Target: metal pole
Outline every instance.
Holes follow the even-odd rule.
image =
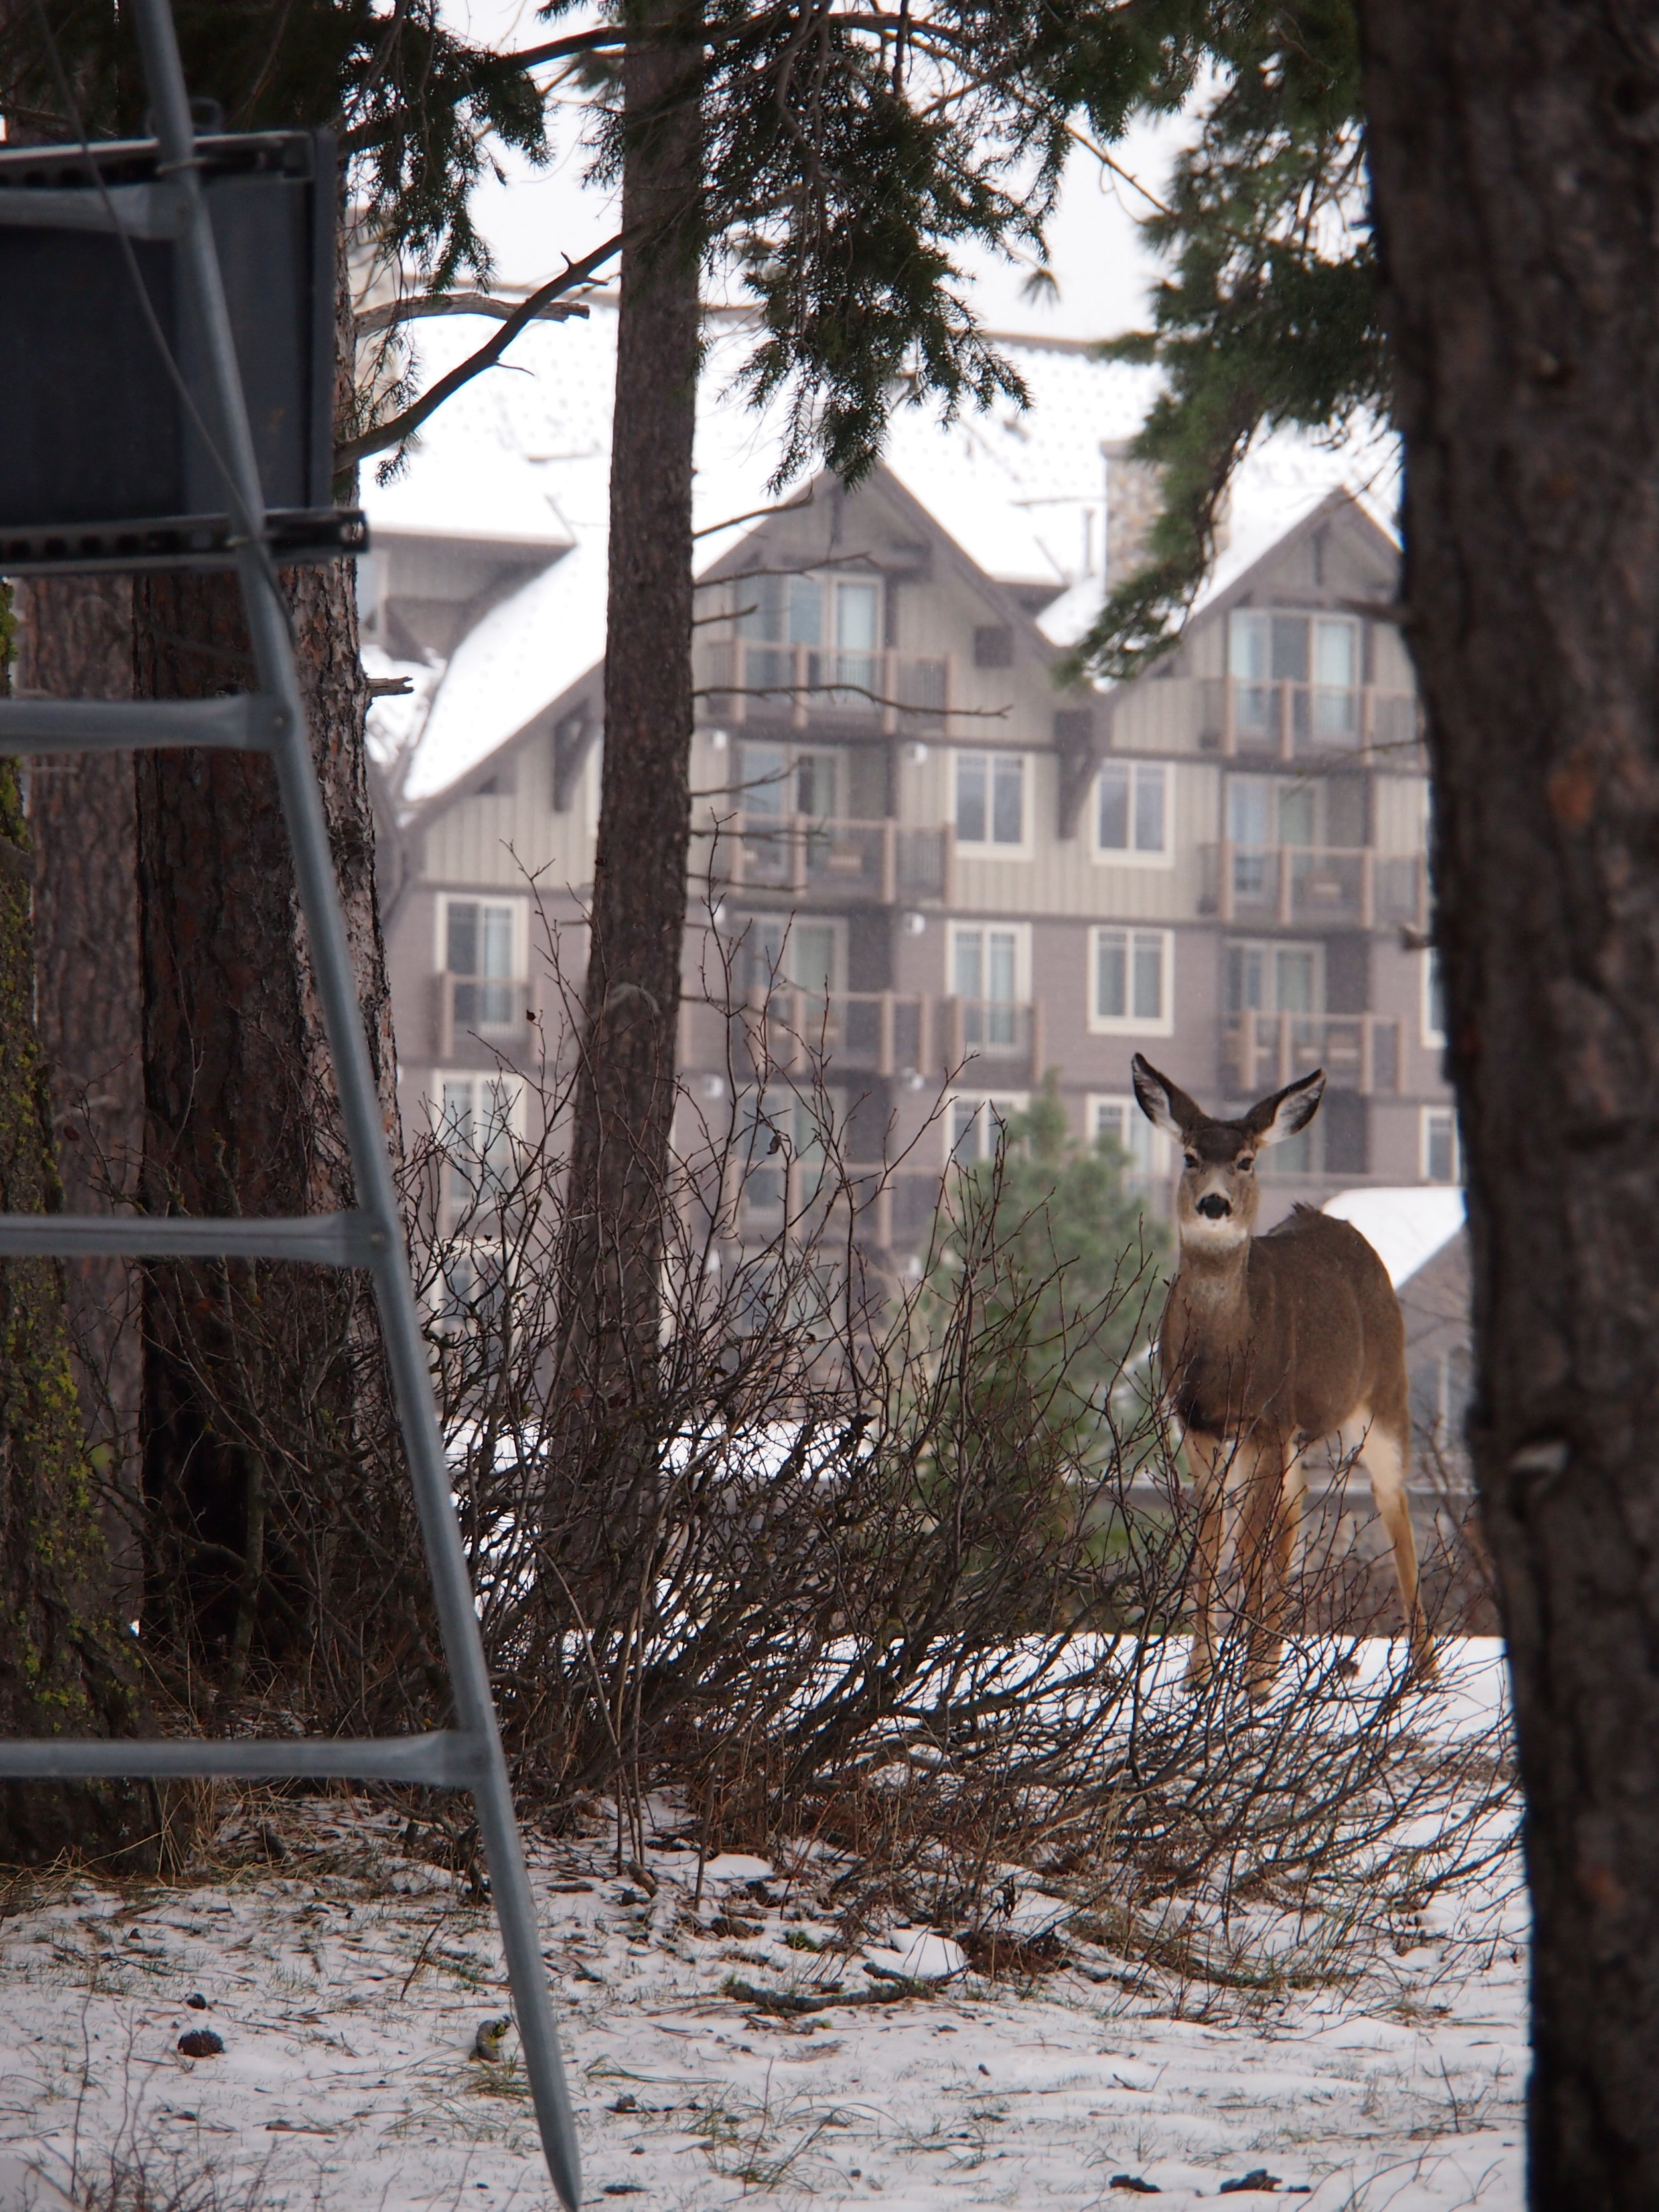
[[[134,15],[164,165],[187,201],[188,223],[179,247],[201,324],[217,440],[237,508],[238,563],[261,687],[274,702],[274,757],[353,1166],[358,1208],[366,1218],[379,1313],[418,1508],[459,1731],[474,1741],[481,1770],[472,1788],[539,2128],[554,2185],[568,2212],[576,2212],[582,2188],[574,2118],[560,2058],[537,1920],[429,1382],[380,1109],[364,1035],[287,618],[264,545],[245,536],[263,525],[264,502],[207,205],[195,165],[192,122],[168,0],[135,0]]]

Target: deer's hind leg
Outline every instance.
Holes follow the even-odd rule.
[[[1189,1686],[1199,1687],[1208,1679],[1214,1656],[1214,1613],[1224,1533],[1227,1480],[1237,1447],[1233,1441],[1190,1430],[1184,1439],[1198,1493],[1199,1517],[1194,1554],[1189,1571],[1188,1590],[1194,1613],[1194,1634],[1186,1677]]]
[[[1407,1419],[1372,1419],[1358,1442],[1358,1457],[1366,1468],[1377,1511],[1391,1543],[1403,1615],[1407,1625],[1411,1670],[1419,1679],[1431,1678],[1437,1670],[1435,1649],[1421,1601],[1419,1567],[1407,1485],[1409,1433]]]

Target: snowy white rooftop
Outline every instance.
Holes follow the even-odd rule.
[[[504,364],[470,383],[434,415],[394,482],[366,484],[364,503],[375,531],[545,544],[549,564],[487,615],[440,674],[402,795],[416,805],[449,787],[590,669],[603,654],[608,477],[616,327],[615,309],[596,303],[587,320],[534,325],[515,342]],[[1001,581],[1054,590],[1042,627],[1057,643],[1078,635],[1097,605],[1105,470],[1100,446],[1136,433],[1156,390],[1155,373],[1034,338],[1002,341],[1030,392],[1026,410],[1005,402],[944,424],[936,408],[902,406],[894,418],[885,459],[892,472],[979,567]],[[775,417],[750,410],[735,385],[749,334],[728,327],[709,343],[700,408],[694,504],[701,566],[717,559],[775,498],[768,487],[779,454]],[[1387,501],[1389,457],[1385,447],[1331,452],[1279,437],[1247,461],[1234,495],[1230,539],[1211,591],[1224,587],[1338,483]],[[434,381],[479,343],[479,325],[461,317],[422,330],[422,380]]]

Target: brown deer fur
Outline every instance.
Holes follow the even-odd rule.
[[[1243,1586],[1247,1686],[1264,1695],[1283,1650],[1290,1571],[1306,1489],[1304,1453],[1322,1442],[1364,1463],[1392,1547],[1414,1668],[1431,1672],[1434,1655],[1419,1598],[1416,1555],[1407,1494],[1411,1424],[1403,1316],[1382,1260],[1353,1226],[1302,1206],[1263,1237],[1253,1235],[1261,1199],[1254,1165],[1259,1151],[1297,1133],[1316,1111],[1326,1081],[1322,1069],[1255,1104],[1238,1121],[1216,1121],[1137,1054],[1133,1070],[1136,1097],[1149,1118],[1182,1143],[1185,1160],[1176,1194],[1180,1262],[1160,1327],[1159,1353],[1170,1405],[1182,1425],[1199,1492],[1200,1524],[1194,1565],[1194,1639],[1189,1673],[1202,1680],[1214,1660],[1213,1620],[1227,1491],[1238,1490],[1237,1552]]]

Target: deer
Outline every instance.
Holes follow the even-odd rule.
[[[1160,1324],[1158,1350],[1169,1403],[1182,1428],[1198,1492],[1199,1523],[1190,1584],[1195,1627],[1187,1679],[1196,1688],[1208,1679],[1215,1661],[1214,1614],[1228,1491],[1238,1492],[1237,1558],[1243,1583],[1246,1692],[1258,1703],[1268,1695],[1284,1650],[1290,1572],[1307,1488],[1304,1455],[1322,1443],[1364,1467],[1392,1550],[1415,1679],[1434,1674],[1435,1652],[1424,1612],[1406,1484],[1411,1442],[1404,1316],[1382,1259],[1354,1226],[1302,1204],[1263,1236],[1254,1234],[1260,1207],[1257,1156],[1304,1128],[1319,1108],[1327,1079],[1321,1068],[1253,1104],[1238,1120],[1217,1120],[1137,1053],[1131,1069],[1137,1102],[1155,1126],[1178,1141],[1184,1155],[1176,1197],[1179,1262]]]

